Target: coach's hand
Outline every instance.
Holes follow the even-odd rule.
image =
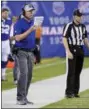
[[[69,59],[73,59],[73,55],[69,50],[67,53]]]
[[[34,25],[29,29],[32,31],[36,30],[37,28],[38,27]]]
[[[15,40],[18,41],[22,40],[28,36],[31,32],[37,29],[37,26],[33,25],[33,26],[28,29],[28,30],[21,34],[17,35],[15,35]]]

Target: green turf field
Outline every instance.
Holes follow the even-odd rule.
[[[53,109],[58,108],[88,108],[89,109],[89,89],[85,91],[80,93],[80,98],[73,98],[69,99],[67,98],[57,102],[44,107],[42,108],[55,108]]]
[[[43,59],[41,63],[42,64],[36,65],[35,64],[34,68],[32,82],[34,82],[46,79],[57,76],[64,74],[66,69],[66,62],[65,58],[54,58],[50,59]],[[13,82],[13,78],[12,69],[8,69],[7,72],[7,77],[8,81],[6,81],[2,82],[2,90],[10,89],[16,87]],[[87,58],[85,58],[84,63],[84,68],[88,68],[89,66],[89,57]]]

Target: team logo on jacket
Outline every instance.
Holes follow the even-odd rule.
[[[58,15],[60,15],[64,12],[65,8],[64,6],[64,2],[53,2],[53,12]]]

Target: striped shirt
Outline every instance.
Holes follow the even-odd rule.
[[[63,33],[63,37],[66,37],[68,41],[68,44],[71,45],[84,45],[84,38],[87,38],[87,33],[85,25],[83,24],[76,25],[74,22],[72,22],[68,23],[68,24],[64,26]]]

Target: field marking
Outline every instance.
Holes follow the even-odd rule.
[[[53,66],[59,64],[65,63],[66,61],[64,59],[64,61],[52,63],[43,65],[40,65],[33,68],[36,69],[48,67]]]
[[[67,61],[65,60],[61,61],[62,62],[58,61],[54,63],[47,64],[35,66],[34,67],[33,69],[35,70],[36,69],[44,68],[52,66],[59,64],[63,64]],[[8,72],[11,73],[13,72]],[[7,72],[7,74],[8,74],[8,73]]]
[[[47,64],[35,66],[33,69],[34,70],[35,70],[48,67],[60,64],[63,64],[67,61],[65,60],[61,61],[62,62],[58,61],[54,63]],[[8,75],[12,73],[14,72],[10,72],[8,73],[6,74]]]
[[[34,102],[34,105],[25,105],[27,106],[16,105],[16,90],[17,92],[16,88],[15,88],[5,91],[2,92],[2,108],[39,108],[49,104],[52,103],[56,102],[63,99],[65,95],[65,94],[64,90],[65,92],[66,78],[66,74],[59,76],[44,80],[33,83],[31,85],[28,96],[28,100],[30,100]],[[89,68],[85,69],[84,68],[81,74],[80,83],[80,92],[85,90],[88,89],[89,89]]]

